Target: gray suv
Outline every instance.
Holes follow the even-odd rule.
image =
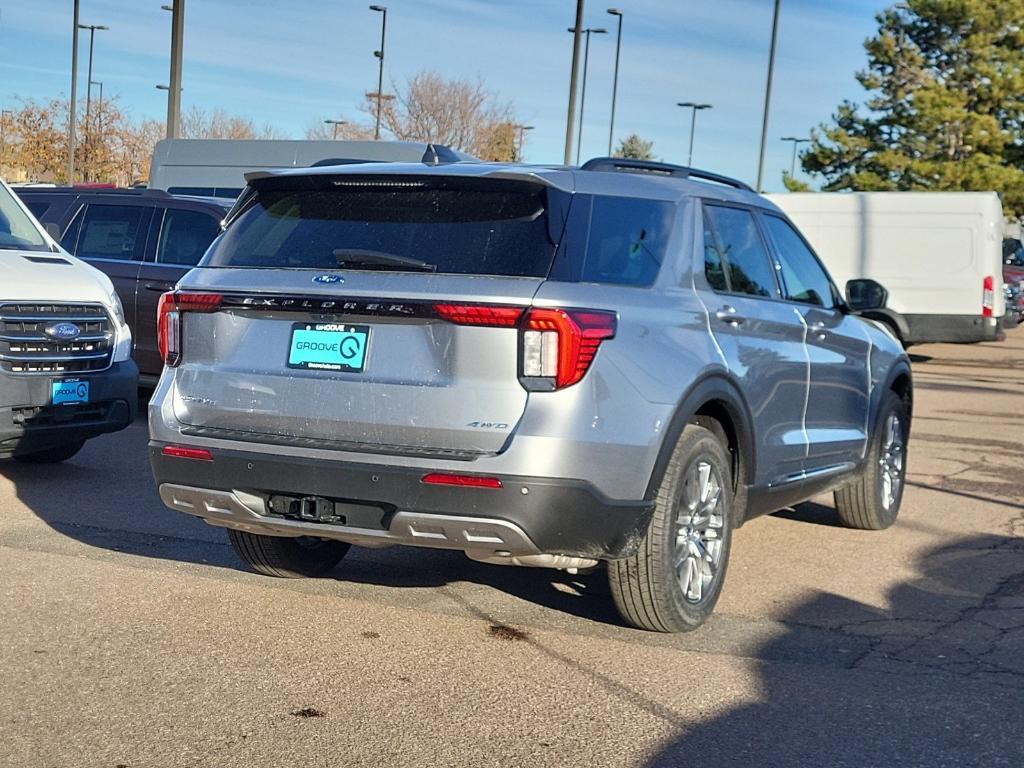
[[[898,342],[882,327],[857,315],[885,305],[885,290],[872,281],[853,281],[844,300],[801,235],[779,210],[740,182],[691,168],[599,158],[577,168],[469,163],[336,167],[255,173],[199,267],[161,300],[158,331],[166,367],[150,406],[151,465],[166,505],[226,529],[237,554],[256,571],[273,576],[312,576],[331,570],[351,546],[406,545],[454,549],[487,563],[588,570],[606,561],[613,599],[627,623],[657,632],[693,630],[708,617],[722,589],[733,530],[747,520],[834,490],[839,517],[854,528],[882,529],[894,523],[902,496],[912,400],[910,365]]]

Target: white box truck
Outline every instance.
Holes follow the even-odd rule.
[[[796,223],[840,287],[853,278],[871,278],[885,287],[889,295],[887,306],[875,319],[885,322],[905,345],[928,342],[972,342],[995,340],[1001,336],[1001,321],[1005,311],[1002,272],[1002,243],[1004,222],[1001,203],[995,192],[861,192],[853,193],[795,193],[766,195]]]

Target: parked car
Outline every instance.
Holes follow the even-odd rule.
[[[353,166],[248,174],[249,185],[202,264],[160,301],[160,343],[167,364],[150,404],[150,458],[159,493],[167,506],[225,528],[237,554],[257,572],[277,576],[316,575],[335,567],[351,545],[453,548],[486,563],[580,569],[607,561],[612,595],[626,622],[660,632],[694,629],[709,615],[722,588],[733,530],[744,521],[833,490],[840,518],[851,527],[881,529],[893,524],[901,503],[913,397],[909,360],[888,330],[856,315],[884,308],[885,288],[870,280],[851,280],[844,300],[804,238],[774,205],[733,179],[670,165],[608,158],[575,169],[483,164]]]
[[[1003,243],[1003,272],[1004,282],[1014,284],[1024,289],[1024,246],[1019,239],[1011,238],[1004,238]]]
[[[113,282],[134,335],[134,356],[145,383],[153,384],[163,369],[156,338],[156,310],[160,295],[171,289],[184,274],[197,263],[220,230],[220,224],[233,201],[172,195],[157,190],[60,188],[43,189],[28,187],[15,190],[45,226],[52,227],[63,248],[107,274]]]
[[[7,186],[0,180],[0,393],[0,457],[38,463],[53,463],[69,459],[92,437],[126,428],[136,414],[138,370],[131,358],[132,339],[121,305],[108,277],[60,249]]]
[[[1005,307],[1001,288],[1002,262],[1000,245],[1004,223],[1001,204],[995,192],[847,192],[839,193],[789,193],[768,195],[799,226],[832,274],[841,281],[858,278],[872,278],[885,285],[890,295],[887,307],[873,316],[888,325],[903,343],[992,341],[999,338]]]

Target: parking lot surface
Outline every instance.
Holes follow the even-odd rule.
[[[746,525],[737,532],[724,595],[707,627],[686,636],[661,636],[623,628],[610,604],[603,571],[585,576],[476,564],[455,553],[421,550],[354,550],[327,579],[276,581],[242,571],[221,531],[167,510],[159,502],[146,464],[146,422],[92,442],[67,465],[39,468],[0,461],[0,766],[563,766],[567,765],[834,766],[1024,766],[1024,361],[1024,332],[1014,330],[1005,344],[913,347],[916,398],[907,490],[898,524],[884,533],[839,528],[829,497]]]

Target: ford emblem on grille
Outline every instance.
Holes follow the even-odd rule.
[[[340,284],[344,282],[344,278],[342,276],[334,274],[324,274],[311,278],[313,282],[321,284]]]
[[[45,334],[54,339],[67,341],[77,339],[81,334],[82,330],[78,325],[68,322],[61,322],[49,326],[44,329]]]

